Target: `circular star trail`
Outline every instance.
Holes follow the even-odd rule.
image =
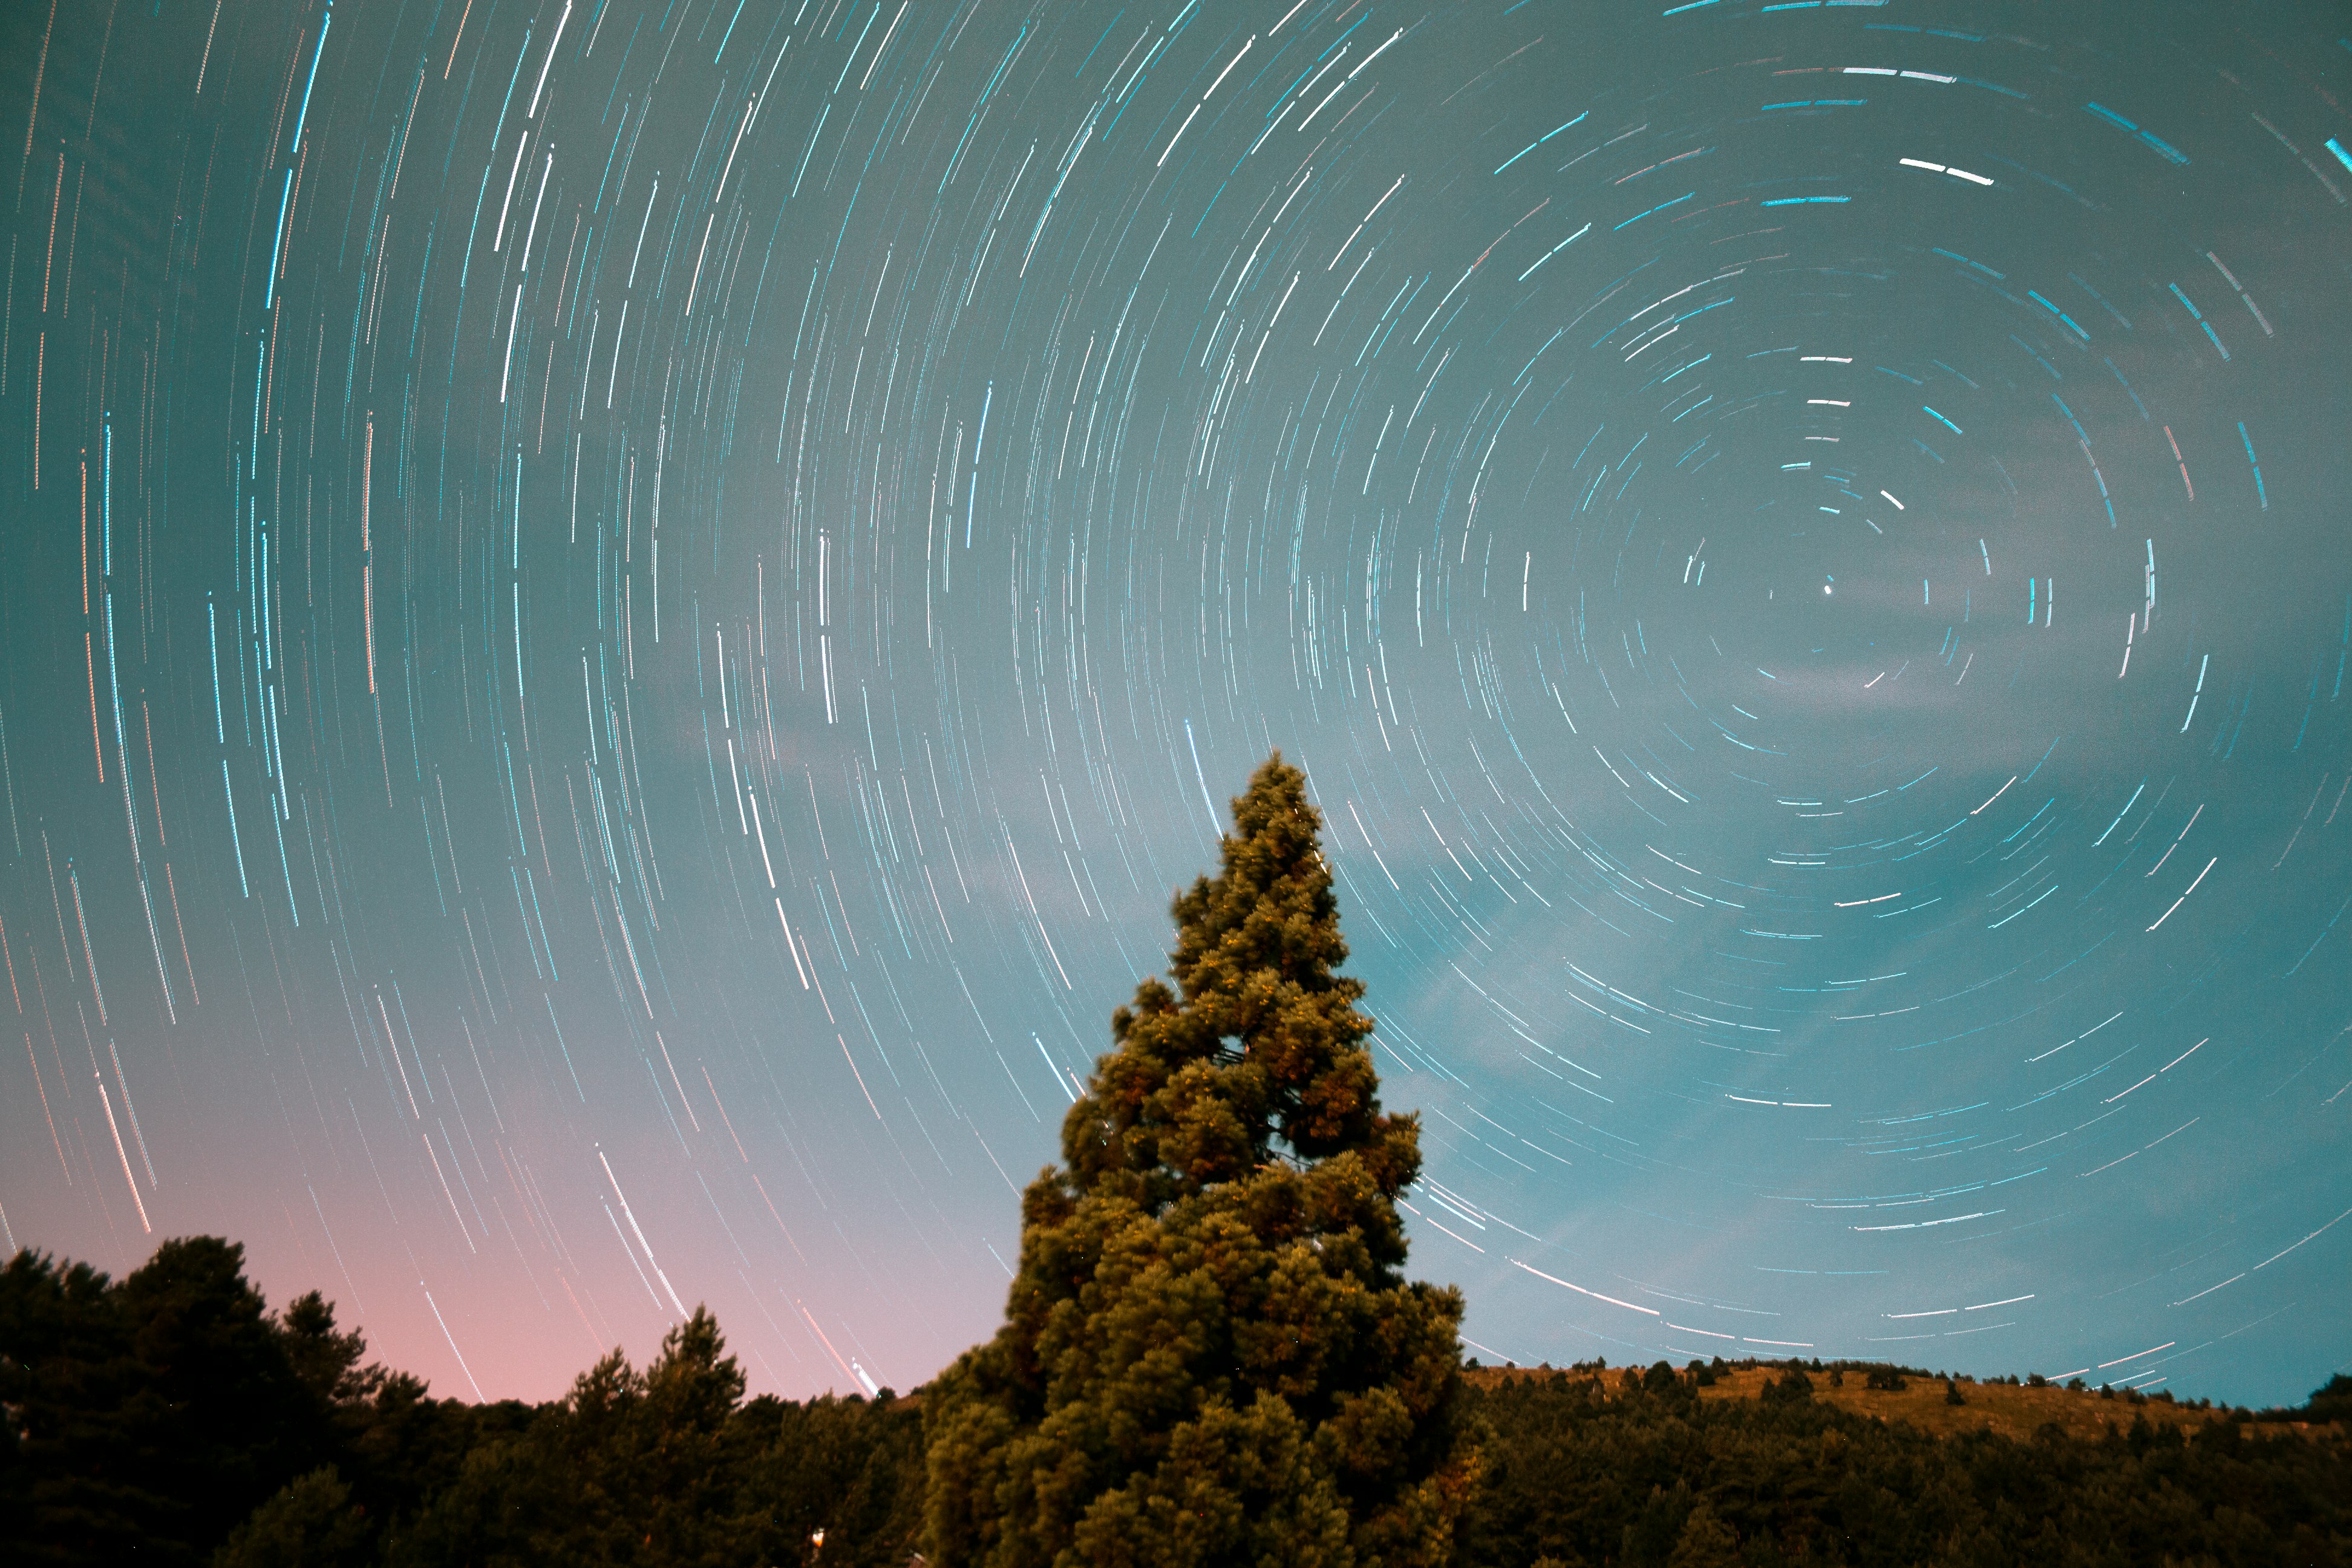
[[[787,1394],[918,1383],[996,1321],[1029,1179],[1128,991],[1163,963],[1169,893],[1212,862],[1225,799],[1275,747],[1308,773],[1391,1104],[1423,1112],[1413,1269],[1465,1286],[1473,1353],[1526,1363],[1802,1353],[2290,1400],[2341,1362],[2352,832],[2352,555],[2343,542],[2352,48],[2332,7],[2051,9],[1991,4],[1013,4],[1007,0],[221,0],[14,9],[0,50],[14,185],[0,355],[0,760],[5,1239],[129,1268],[165,1234],[233,1234],[276,1299],[317,1285],[442,1393],[544,1397],[611,1343],[642,1353],[696,1300],[717,1310],[757,1384]]]

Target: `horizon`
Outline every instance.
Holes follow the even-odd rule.
[[[2010,4],[1371,5],[510,0],[419,6],[243,0],[129,16],[19,5],[0,20],[0,124],[22,124],[0,326],[0,456],[12,563],[0,584],[0,924],[16,1042],[0,1060],[0,1219],[7,1242],[127,1274],[168,1235],[230,1236],[274,1302],[314,1288],[436,1394],[546,1400],[614,1344],[639,1363],[698,1300],[722,1318],[756,1394],[917,1387],[998,1323],[1030,1179],[1137,980],[1165,970],[1170,894],[1213,867],[1228,800],[1271,750],[1306,772],[1389,1107],[1423,1116],[1408,1273],[1465,1289],[1464,1352],[1491,1364],[1865,1359],[2286,1407],[2352,1365],[2338,1296],[2348,1253],[2352,555],[2337,536],[2352,310],[2352,45],[2332,6],[2279,6],[2257,27],[2182,3],[2063,17]]]

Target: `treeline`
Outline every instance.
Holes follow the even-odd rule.
[[[362,1336],[338,1329],[332,1309],[314,1291],[273,1314],[242,1273],[242,1247],[215,1237],[166,1241],[147,1264],[117,1283],[87,1267],[20,1251],[0,1272],[0,1561],[26,1563],[338,1568],[379,1564],[605,1563],[744,1565],[808,1562],[821,1530],[824,1563],[904,1564],[921,1521],[922,1440],[919,1405],[901,1399],[744,1400],[745,1380],[706,1311],[673,1330],[650,1365],[635,1369],[617,1350],[581,1374],[565,1398],[540,1405],[434,1399],[419,1378],[367,1363]]]
[[[1488,1385],[1475,1402],[1489,1432],[1487,1487],[1469,1520],[1463,1562],[1477,1564],[1667,1564],[1674,1568],[1809,1563],[2129,1568],[2158,1564],[2333,1564],[2352,1560],[2352,1447],[2337,1428],[2315,1436],[2221,1412],[2186,1436],[2179,1422],[2152,1423],[2121,1401],[2130,1421],[2089,1442],[2047,1424],[2025,1442],[1981,1430],[1944,1437],[1837,1408],[1815,1397],[1814,1374],[1784,1366],[1756,1399],[1701,1399],[1701,1377],[1658,1363],[1646,1373],[1585,1371],[1522,1376]],[[2337,1377],[2330,1397],[2352,1403],[2352,1380]]]
[[[676,1328],[644,1369],[614,1352],[549,1405],[438,1401],[416,1377],[376,1366],[315,1292],[273,1313],[242,1274],[242,1248],[211,1237],[170,1242],[123,1280],[26,1252],[0,1268],[0,1556],[19,1563],[310,1565],[572,1563],[903,1565],[920,1546],[925,1466],[922,1398],[744,1399],[744,1379],[707,1313]],[[2097,1441],[2050,1426],[2022,1442],[1984,1432],[1943,1437],[1842,1410],[1815,1396],[1815,1380],[1874,1369],[1780,1367],[1758,1399],[1702,1397],[1711,1368],[1589,1368],[1465,1379],[1457,1395],[1483,1453],[1484,1479],[1460,1522],[1454,1560],[1468,1568],[1813,1563],[1979,1565],[2352,1564],[2352,1446],[2340,1426],[2298,1429],[2227,1411],[2152,1425],[2126,1401]],[[2268,1413],[2326,1422],[2352,1414],[2352,1380],[2338,1376],[2302,1411]]]

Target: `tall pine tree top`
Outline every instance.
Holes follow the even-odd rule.
[[[1334,973],[1347,952],[1303,775],[1275,754],[1255,773],[1222,844],[1222,870],[1175,899],[1174,988],[1150,978],[1113,1017],[1115,1045],[1063,1123],[1063,1167],[1045,1169],[1024,1194],[1023,1249],[1003,1328],[943,1374],[929,1399],[929,1536],[935,1563],[1003,1568],[1118,1564],[1400,1565],[1444,1563],[1478,1461],[1457,1421],[1459,1291],[1402,1279],[1406,1244],[1393,1200],[1419,1173],[1416,1118],[1381,1111],[1360,983]]]

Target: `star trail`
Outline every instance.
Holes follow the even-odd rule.
[[[1028,1181],[1138,978],[1164,967],[1170,892],[1212,863],[1227,797],[1279,746],[1318,802],[1389,1104],[1423,1111],[1412,1272],[1465,1286],[1468,1347],[1495,1361],[1838,1355],[2284,1402],[2346,1364],[2352,956],[2352,550],[2343,538],[2352,308],[2352,38],[2336,6],[2056,8],[1958,0],[1423,5],[1366,0],[16,0],[0,26],[0,146],[16,161],[0,310],[0,1217],[6,1241],[129,1269],[170,1234],[237,1237],[273,1300],[315,1286],[441,1394],[547,1398],[611,1344],[641,1356],[698,1300],[715,1309],[757,1387],[789,1394],[919,1384],[997,1321]]]

